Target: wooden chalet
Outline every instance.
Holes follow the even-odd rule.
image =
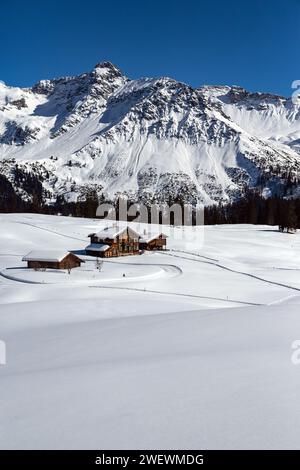
[[[139,241],[139,246],[140,250],[165,250],[166,248],[166,240],[167,236],[163,233],[159,233],[149,232],[145,231],[143,235],[141,237]]]
[[[32,251],[22,258],[22,261],[27,261],[27,268],[38,269],[44,269],[48,268],[57,269],[71,269],[76,267],[80,267],[84,261],[74,254],[67,251],[55,250],[38,250],[36,251]]]
[[[102,230],[99,232],[89,234],[90,243],[86,248],[86,254],[93,256],[109,258],[107,257],[114,257],[128,255],[134,255],[139,254],[139,241],[140,235],[128,226],[121,226],[116,224]]]

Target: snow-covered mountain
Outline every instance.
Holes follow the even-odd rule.
[[[206,86],[195,88],[168,78],[145,78],[131,81],[117,68],[107,61],[99,64],[90,72],[79,76],[40,81],[31,88],[12,88],[0,82],[0,173],[23,199],[32,199],[32,188],[39,184],[44,201],[49,202],[61,196],[68,201],[84,198],[89,190],[95,190],[106,198],[112,199],[121,194],[126,194],[136,201],[166,201],[180,199],[189,202],[201,201],[207,204],[230,201],[242,195],[248,187],[260,186],[266,195],[281,190],[283,182],[296,179],[300,166],[300,108],[289,99],[264,93],[250,93],[240,87]],[[297,182],[292,189],[297,192]]]

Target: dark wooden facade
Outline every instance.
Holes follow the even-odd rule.
[[[166,249],[166,237],[162,234],[161,234],[157,236],[157,237],[150,240],[145,240],[141,239],[139,243],[139,246],[141,250],[151,250],[149,251],[156,250],[162,250]]]
[[[54,269],[72,269],[78,267],[80,267],[82,262],[85,262],[78,257],[72,253],[68,253],[61,261],[55,261],[35,260],[27,261],[27,264],[28,268],[37,269],[47,269],[45,268]]]
[[[96,245],[105,245],[109,247],[101,251],[87,247],[86,252],[88,255],[107,258],[114,257],[131,255],[135,255],[139,254],[139,236],[132,235],[128,229],[124,229],[124,231],[112,238],[103,236],[100,236],[96,233],[89,235],[91,244]]]

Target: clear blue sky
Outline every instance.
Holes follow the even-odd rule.
[[[166,0],[145,2],[133,0],[122,1],[118,0],[81,0],[22,1],[2,0],[0,11],[0,79],[10,85],[28,86],[43,78],[77,74],[91,69],[98,62],[109,59],[131,78],[166,75],[195,86],[206,84],[238,84],[250,90],[268,91],[286,95],[291,95],[291,82],[300,78],[299,54],[300,38],[300,0],[230,0],[226,1]]]

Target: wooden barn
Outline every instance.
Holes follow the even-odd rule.
[[[141,237],[139,241],[139,246],[140,250],[151,250],[149,251],[158,250],[165,250],[166,248],[166,240],[167,236],[163,232],[159,233],[149,232],[145,231],[143,235]]]
[[[100,257],[113,257],[139,254],[139,241],[140,235],[128,226],[120,226],[118,223],[99,232],[89,234],[90,239],[90,243],[85,250],[88,255]]]
[[[71,269],[76,267],[80,267],[84,261],[74,254],[67,251],[55,250],[39,250],[37,251],[32,251],[23,257],[22,261],[27,261],[27,267],[34,269],[44,269],[48,268],[57,269]]]

